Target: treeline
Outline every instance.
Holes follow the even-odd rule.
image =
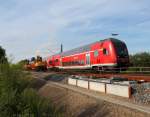
[[[6,55],[5,49],[3,49],[0,45],[0,63],[7,63],[8,61]]]
[[[5,51],[1,46],[0,48],[0,117],[30,117],[59,117],[63,116],[63,113],[52,105],[50,101],[42,97],[40,97],[35,89],[33,89],[32,82],[32,78],[30,75],[30,74],[23,72],[18,64],[12,64],[8,62]]]
[[[131,55],[130,56],[130,63],[131,65],[129,66],[136,67],[150,67],[150,53],[148,52],[140,52],[142,53],[138,53]]]

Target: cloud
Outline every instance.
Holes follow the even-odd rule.
[[[30,57],[35,55],[36,51],[39,51],[43,56],[47,56],[54,53],[50,51],[59,52],[61,42],[65,45],[65,50],[70,49],[77,46],[82,45],[108,37],[109,37],[112,32],[120,34],[120,38],[125,40],[129,46],[129,50],[132,52],[136,52],[136,48],[139,46],[146,50],[150,50],[148,46],[144,46],[144,40],[141,46],[141,41],[133,47],[134,42],[141,39],[148,41],[149,34],[149,24],[150,26],[149,18],[150,20],[149,11],[150,11],[149,4],[150,2],[146,0],[95,0],[94,1],[88,0],[51,0],[20,0],[22,1],[14,0],[10,0],[6,1],[0,0],[0,17],[1,15],[0,24],[0,44],[6,48],[8,54],[13,54],[15,57],[15,62],[23,58]]]

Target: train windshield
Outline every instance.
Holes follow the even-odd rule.
[[[117,54],[119,57],[127,57],[128,55],[128,53],[127,48],[125,44],[119,41],[115,41],[114,44]]]

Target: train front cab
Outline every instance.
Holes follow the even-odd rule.
[[[115,51],[114,50],[115,53],[117,65],[117,69],[122,71],[126,70],[129,66],[129,56],[127,47],[125,43],[121,41],[116,39],[112,39],[112,43]]]
[[[121,41],[116,39],[111,38],[109,39],[108,39],[101,41],[100,42],[95,44],[91,46],[91,49],[95,52],[91,53],[91,64],[93,69],[95,70],[106,71],[110,70],[117,71],[121,69],[124,70],[126,70],[129,64],[129,60],[128,51],[126,46],[124,42]]]
[[[116,59],[113,47],[111,42],[110,39],[106,39],[102,41],[100,41],[92,45],[91,48],[91,49],[95,52],[91,53],[91,63],[92,67],[94,70],[105,71],[110,69],[111,70],[117,65],[116,60]]]

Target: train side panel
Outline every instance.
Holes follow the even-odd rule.
[[[72,55],[60,58],[62,59],[62,64],[61,68],[66,69],[71,69],[75,68],[76,69],[85,68],[86,67],[85,64],[85,53],[81,53],[73,55]]]
[[[87,46],[83,46],[83,49],[82,47],[63,53],[52,56],[47,59],[47,64],[48,68],[54,68],[71,69],[78,69],[97,68],[111,68],[119,66],[123,67],[127,64],[129,63],[129,58],[126,45],[125,44],[125,43],[119,40],[113,39],[107,39],[105,40],[96,42]],[[124,55],[126,56],[123,56]]]

